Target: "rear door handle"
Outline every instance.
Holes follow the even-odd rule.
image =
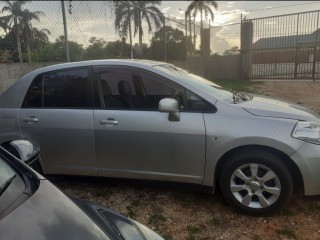
[[[109,118],[105,120],[100,120],[99,123],[103,125],[110,125],[111,126],[118,125],[119,122],[112,118]]]
[[[33,116],[24,118],[23,117],[23,121],[26,122],[32,123],[33,122],[34,123],[39,121],[39,119]]]

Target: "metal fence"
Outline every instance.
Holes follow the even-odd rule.
[[[19,52],[23,62],[56,62],[73,61],[110,58],[141,58],[165,61],[170,60],[184,60],[188,57],[199,55],[200,44],[200,28],[192,19],[183,17],[174,19],[154,13],[125,1],[117,1],[128,5],[128,10],[126,14],[130,14],[137,10],[143,11],[149,15],[150,19],[154,17],[164,18],[159,27],[151,21],[151,25],[146,21],[142,21],[142,42],[139,38],[140,29],[136,27],[133,16],[129,18],[131,22],[131,28],[125,34],[115,27],[115,3],[111,1],[31,1],[22,5],[21,9],[37,16],[28,15],[17,18],[17,24],[10,20],[7,26],[4,21],[10,17],[10,12],[0,11],[0,62],[19,62]],[[0,10],[8,4],[4,1],[0,1]]]
[[[242,69],[243,77],[254,79],[320,79],[320,41],[319,18],[320,10],[314,11],[252,19],[242,19],[241,24],[241,39]]]

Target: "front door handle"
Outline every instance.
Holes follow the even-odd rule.
[[[24,122],[34,123],[39,121],[39,119],[33,116],[28,117],[24,118],[23,119]]]
[[[108,118],[107,120],[100,120],[99,123],[103,125],[110,125],[111,126],[118,125],[119,122],[112,118]]]

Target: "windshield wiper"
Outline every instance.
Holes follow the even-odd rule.
[[[242,99],[244,101],[251,100],[253,98],[250,94],[242,92],[240,92],[232,91],[233,95],[233,99],[235,104],[239,102],[239,99]]]
[[[233,91],[232,90],[233,97],[233,101],[235,104],[238,103],[239,99],[243,97],[242,96],[239,92]]]
[[[12,182],[15,178],[16,176],[16,174],[14,175],[5,182],[0,188],[0,196],[2,195]]]

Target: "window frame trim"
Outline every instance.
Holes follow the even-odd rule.
[[[40,73],[35,76],[31,82],[28,88],[21,104],[20,109],[38,109],[36,110],[42,109],[46,109],[44,110],[51,109],[66,109],[71,110],[69,109],[80,110],[78,109],[92,110],[94,107],[95,100],[94,99],[94,91],[93,75],[92,66],[78,66],[80,67],[63,68],[45,72]],[[44,96],[43,91],[44,93],[44,88],[43,79],[44,75],[60,72],[75,70],[82,70],[84,69],[88,70],[87,84],[88,88],[87,90],[89,94],[88,98],[90,99],[88,103],[89,107],[77,107],[79,108],[71,107],[44,107]],[[40,76],[42,77],[41,82],[42,80],[41,101],[41,107],[27,107],[23,106],[25,105],[26,98],[30,90],[32,85],[37,77],[38,77]]]
[[[126,69],[129,73],[136,72],[140,72],[156,76],[164,80],[166,85],[175,89],[177,85],[180,89],[181,87],[181,92],[183,92],[183,101],[186,107],[184,109],[180,109],[180,112],[193,113],[216,113],[217,109],[214,104],[210,103],[202,97],[185,87],[180,84],[169,79],[161,75],[143,68],[136,67],[132,66],[118,65],[92,65],[92,76],[95,78],[96,82],[95,84],[98,85],[98,92],[96,91],[93,93],[99,95],[100,102],[100,106],[95,106],[95,110],[124,111],[135,111],[158,112],[158,109],[136,108],[113,108],[111,109],[105,108],[103,99],[102,94],[101,81],[99,81],[98,74],[104,72],[101,70],[111,68],[109,69]],[[186,91],[188,91],[197,96],[212,106],[213,110],[204,111],[202,110],[191,110],[187,100],[187,96]],[[160,83],[161,81],[154,80]],[[144,88],[143,82],[142,84],[143,88]],[[134,71],[127,70],[131,69]],[[100,70],[97,68],[102,68]],[[93,87],[95,90],[97,89]],[[120,71],[123,72],[125,71]]]

